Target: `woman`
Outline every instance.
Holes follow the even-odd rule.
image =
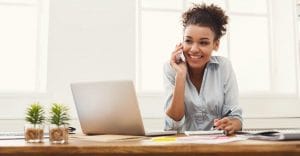
[[[226,131],[228,134],[232,134],[236,131],[242,129],[242,111],[238,104],[238,88],[237,83],[233,69],[228,59],[218,56],[212,56],[212,52],[218,50],[220,39],[225,33],[228,18],[222,9],[214,5],[208,5],[203,4],[199,5],[195,5],[187,11],[183,13],[182,17],[184,30],[183,43],[178,44],[171,56],[170,62],[164,65],[164,84],[166,92],[165,112],[166,110],[165,127],[166,130],[176,130],[182,132],[186,130],[210,130],[213,126],[217,129]],[[177,58],[183,53],[186,60]]]

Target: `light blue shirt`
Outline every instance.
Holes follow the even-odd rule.
[[[196,88],[191,81],[188,74],[186,79],[185,86],[184,105],[185,103],[185,114],[180,121],[176,121],[171,118],[167,115],[165,117],[165,130],[176,130],[182,132],[186,130],[192,131],[195,130],[209,130],[213,125],[213,120],[217,118],[221,118],[227,111],[232,110],[232,111],[228,117],[231,118],[235,118],[239,119],[242,124],[242,111],[239,106],[238,97],[238,87],[235,75],[231,64],[229,60],[223,57],[219,56],[212,56],[205,69],[202,82],[199,94]],[[164,86],[166,95],[165,100],[165,110],[172,101],[175,84],[175,78],[176,72],[171,66],[169,62],[164,65]]]

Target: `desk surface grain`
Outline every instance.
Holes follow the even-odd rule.
[[[283,155],[294,156],[300,156],[300,141],[261,141],[249,140],[220,144],[212,144],[168,143],[157,143],[149,141],[149,139],[125,141],[99,142],[95,141],[83,140],[71,137],[68,144],[56,145],[51,144],[47,141],[43,143],[27,143],[23,140],[0,140],[0,155],[8,155],[12,156],[19,155],[55,155],[57,156],[62,155],[66,156],[67,155],[186,155],[212,155],[216,156],[235,155],[239,155],[248,156],[253,155],[257,156],[261,155],[266,156],[270,155],[275,156]]]

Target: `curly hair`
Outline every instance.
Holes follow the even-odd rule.
[[[213,4],[209,5],[203,3],[201,4],[193,4],[193,7],[192,7],[182,14],[182,22],[184,29],[188,26],[191,25],[206,26],[210,28],[214,33],[215,35],[214,40],[219,40],[226,32],[226,26],[228,22],[228,17],[223,10],[219,7]]]

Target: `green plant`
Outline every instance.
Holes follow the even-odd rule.
[[[34,125],[39,124],[43,124],[45,120],[45,113],[43,107],[37,102],[32,104],[27,108],[26,115],[26,116],[25,120],[30,123]]]
[[[53,124],[57,125],[58,126],[68,124],[69,119],[70,121],[69,115],[68,113],[69,109],[68,107],[62,104],[57,103],[53,103],[51,108],[50,115],[50,123]]]

